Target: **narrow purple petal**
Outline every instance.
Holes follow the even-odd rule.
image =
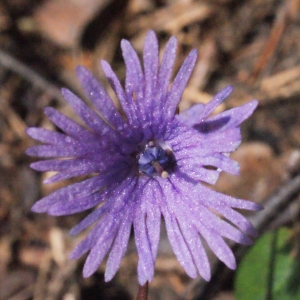
[[[49,207],[50,207],[57,202],[64,201],[68,201],[92,194],[102,189],[106,184],[106,180],[99,176],[91,178],[85,180],[78,183],[72,184],[57,190],[51,194],[43,198],[34,204],[32,211],[41,213],[47,211]]]
[[[108,214],[102,218],[88,234],[73,250],[68,257],[72,260],[77,259],[81,256],[89,251],[96,243],[99,237],[105,229],[105,228],[109,228],[110,229],[112,222],[108,223],[110,219],[110,215]]]
[[[159,241],[160,233],[161,219],[161,215],[160,202],[164,201],[164,197],[161,192],[161,188],[159,184],[156,180],[150,180],[145,184],[141,194],[141,209],[146,215],[146,228],[149,239],[149,242],[152,254],[153,260],[155,261],[157,253]],[[153,191],[158,191],[154,200],[153,196]]]
[[[208,245],[214,253],[227,267],[231,269],[235,269],[236,267],[236,263],[235,258],[232,252],[232,251],[222,238],[218,235],[214,234],[214,232],[213,231],[208,229],[204,226],[200,224],[198,224],[199,229],[199,233],[203,236]]]
[[[226,133],[222,132],[217,132],[214,134],[203,136],[203,144],[210,145],[209,149],[212,152],[226,153],[233,152],[240,145],[241,141],[241,136],[240,129],[238,128],[231,128],[226,131]]]
[[[203,206],[196,210],[200,211],[199,212],[199,219],[201,220],[205,220],[205,222],[197,222],[196,225],[200,232],[202,226],[198,227],[199,224],[201,224],[213,232],[215,232],[219,235],[225,237],[234,241],[241,244],[248,245],[252,245],[253,243],[251,239],[240,231],[228,223],[218,217]]]
[[[157,98],[155,98],[155,91],[157,83],[158,69],[158,42],[155,34],[153,31],[149,31],[147,34],[144,46],[143,57],[144,62],[145,84],[145,91],[143,107],[145,111],[146,116],[150,119],[151,124],[152,122],[152,118],[153,108],[160,104]]]
[[[121,221],[116,238],[115,239],[108,258],[106,266],[105,276],[105,280],[106,282],[111,280],[115,275],[119,268],[121,261],[125,254],[127,247],[131,229],[132,225],[132,214],[130,208],[132,207],[128,207],[125,215],[121,216],[120,217],[122,221]]]
[[[134,93],[138,100],[142,100],[144,81],[144,77],[140,61],[136,52],[131,45],[127,40],[122,40],[121,42],[121,46],[124,60],[126,65],[126,80],[125,84],[126,92],[128,97],[133,95],[132,94]]]
[[[168,236],[170,243],[177,258],[180,264],[185,270],[190,277],[196,278],[197,274],[197,271],[194,263],[193,258],[186,244],[186,242],[182,234],[177,222],[174,218],[172,212],[170,212],[166,209],[163,209],[162,213],[164,217]]]
[[[238,212],[228,206],[211,203],[208,205],[217,212],[221,214],[229,221],[236,226],[241,230],[248,235],[252,237],[257,237],[257,232],[249,220]]]
[[[78,198],[72,199],[68,201],[59,201],[53,204],[47,210],[48,215],[56,216],[69,215],[87,210],[98,205],[105,200],[105,192],[102,190],[90,195],[82,196]]]
[[[134,101],[129,101],[116,75],[112,70],[110,66],[106,61],[102,60],[101,63],[102,68],[111,85],[117,96],[119,100],[123,110],[125,113],[129,123],[135,125],[137,124],[137,120],[136,107]]]
[[[84,230],[90,226],[97,221],[101,219],[104,214],[109,212],[109,210],[111,207],[111,205],[109,201],[106,201],[103,205],[97,208],[93,211],[86,217],[74,227],[71,229],[70,234],[71,235],[76,235]]]
[[[178,162],[178,166],[180,173],[178,173],[179,176],[181,176],[179,174],[184,174],[193,180],[205,182],[211,184],[215,184],[219,178],[220,172],[217,170],[206,169],[196,165],[193,159],[187,159]]]
[[[61,160],[55,159],[48,160],[35,162],[29,166],[35,170],[43,172],[48,171],[62,171],[67,169],[71,167],[72,165],[76,164],[82,160],[78,159],[63,159]]]
[[[75,141],[74,139],[61,133],[56,132],[42,128],[38,128],[32,127],[26,130],[27,134],[34,139],[44,143],[63,146],[67,144],[74,143]]]
[[[67,117],[53,108],[49,107],[45,107],[45,113],[50,120],[58,127],[62,130],[68,135],[76,139],[85,140],[93,139],[94,136],[87,130],[75,122],[71,119]]]
[[[92,130],[100,135],[110,134],[110,135],[115,133],[113,129],[109,126],[91,109],[78,97],[73,93],[70,90],[62,88],[62,93],[65,99],[74,110],[80,118],[84,121],[86,125],[92,129]]]
[[[68,169],[66,169],[60,172],[45,180],[44,183],[48,184],[49,183],[59,182],[59,181],[79,176],[86,175],[94,173],[98,173],[104,168],[103,164],[100,163],[102,162],[94,162],[90,160],[84,159],[80,160],[76,160],[76,162],[72,161]]]
[[[200,275],[207,281],[209,281],[211,277],[210,263],[209,262],[207,254],[204,248],[199,235],[197,231],[186,222],[186,217],[184,216],[183,215],[184,219],[180,221],[180,226],[183,234],[193,258],[193,260],[197,268]]]
[[[239,173],[239,164],[231,159],[229,157],[219,153],[215,153],[211,155],[203,157],[194,157],[195,168],[198,164],[198,168],[200,166],[211,166],[219,168],[222,170],[234,175],[238,175]]]
[[[135,178],[127,178],[121,183],[116,185],[112,185],[110,188],[105,190],[106,201],[103,206],[98,208],[92,212],[84,219],[71,230],[70,234],[75,235],[79,233],[83,230],[87,228],[94,223],[103,216],[103,214],[107,212],[118,213],[126,206],[126,202],[131,198],[131,193],[133,193],[137,183],[136,182]]]
[[[211,206],[214,207],[213,204],[219,205],[220,207],[225,206],[240,209],[258,211],[256,210],[261,210],[264,208],[259,204],[251,201],[239,199],[214,191],[202,185],[196,185],[194,191],[196,193],[204,193],[206,194],[206,198],[207,206]]]
[[[59,147],[52,145],[43,145],[33,146],[27,149],[26,154],[32,156],[49,158],[53,157],[62,158],[72,157],[78,155],[82,155],[86,152],[85,150],[80,148],[81,147],[76,148],[78,149],[77,151],[75,146],[79,144],[75,143],[72,145],[64,146],[64,148]]]
[[[109,220],[107,225],[103,230],[101,234],[98,238],[96,243],[92,248],[88,256],[84,265],[83,271],[83,275],[84,277],[88,277],[92,275],[97,269],[110,249],[115,238],[117,233],[117,225],[115,221],[113,215],[110,215],[110,220]],[[112,224],[112,222],[115,222],[115,224]]]
[[[203,120],[209,116],[233,91],[233,87],[231,86],[227,86],[214,96],[212,100],[207,104],[205,106],[203,111],[202,112],[202,120]]]
[[[81,83],[86,93],[89,97],[102,116],[106,119],[109,124],[116,128],[119,128],[126,125],[124,120],[116,108],[113,102],[102,85],[98,81],[92,74],[89,70],[81,66],[77,68],[77,76]]]
[[[178,73],[175,78],[170,91],[167,98],[166,111],[166,117],[169,118],[174,116],[175,114],[176,109],[182,96],[184,90],[190,77],[197,59],[197,50],[193,49],[190,53],[185,60]]]
[[[171,37],[168,42],[166,46],[162,61],[159,69],[158,78],[157,83],[158,81],[157,94],[156,96],[158,100],[159,99],[161,104],[164,104],[163,103],[162,99],[167,95],[170,82],[176,57],[177,40],[175,37]]]
[[[135,237],[135,242],[139,258],[138,263],[138,275],[139,283],[142,287],[147,281],[152,281],[154,274],[154,263],[151,249],[150,244],[147,233],[145,221],[145,216],[140,209],[137,208],[135,212],[135,216],[133,220],[134,231]]]
[[[209,123],[215,123],[219,120],[223,120],[228,119],[228,122],[224,123],[225,124],[218,129],[218,130],[223,131],[227,130],[230,128],[236,127],[238,126],[244,121],[252,115],[258,104],[258,100],[254,100],[249,102],[244,105],[228,110],[225,111],[221,113],[207,119],[204,123],[208,124]]]
[[[179,121],[183,123],[187,126],[191,127],[196,124],[200,123],[202,121],[202,117],[205,106],[203,103],[199,103],[192,106],[188,109],[182,112],[178,115],[176,115],[176,117]]]

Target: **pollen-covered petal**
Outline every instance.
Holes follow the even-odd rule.
[[[99,204],[105,200],[105,191],[101,190],[91,195],[81,196],[82,197],[72,199],[68,201],[58,201],[50,206],[47,210],[47,214],[54,216],[71,215],[75,213],[84,211],[94,207]]]
[[[145,284],[146,281],[152,281],[154,273],[154,263],[151,249],[147,233],[145,221],[145,216],[140,209],[136,206],[135,212],[135,216],[133,222],[134,228],[135,242],[139,258],[138,263],[138,275],[139,283],[141,286]]]
[[[76,183],[70,185],[57,190],[51,194],[43,198],[34,204],[32,211],[41,213],[47,211],[49,207],[50,207],[57,202],[62,201],[70,201],[70,200],[89,195],[98,191],[102,189],[106,184],[106,179],[98,175],[98,176]]]
[[[236,263],[235,258],[232,252],[232,251],[222,238],[211,230],[207,229],[205,226],[200,223],[196,225],[198,225],[199,232],[203,237],[207,243],[210,248],[214,253],[227,267],[231,269],[235,269],[236,267]]]
[[[207,119],[204,123],[215,123],[219,121],[219,120],[223,120],[228,119],[228,122],[227,122],[222,126],[218,129],[223,131],[228,130],[228,128],[236,127],[238,126],[252,115],[258,104],[258,100],[252,100],[244,105],[227,110],[221,113],[211,117]]]
[[[208,134],[203,136],[203,139],[202,144],[205,145],[208,150],[212,153],[216,152],[223,153],[229,153],[234,151],[240,145],[241,141],[241,136],[240,129],[238,128],[229,128],[225,133],[223,132],[217,132],[213,134]]]
[[[112,222],[116,222],[114,216],[115,215],[110,215],[110,217],[100,236],[98,238],[95,244],[93,245],[84,265],[83,271],[83,275],[85,278],[90,276],[94,273],[95,273],[97,269],[110,249],[118,231],[118,227],[117,224],[112,224]]]
[[[208,155],[204,157],[199,156],[201,157],[194,156],[195,167],[201,167],[205,166],[209,167],[210,166],[215,167],[234,175],[238,175],[239,173],[239,164],[231,159],[227,156],[219,153],[213,153],[212,155]]]
[[[159,183],[155,180],[149,180],[145,185],[142,191],[141,198],[141,210],[146,213],[146,227],[149,239],[149,242],[152,254],[153,260],[155,261],[157,253],[160,235],[161,217],[161,211],[159,205],[161,201],[164,201],[163,195],[161,194],[160,187]],[[153,197],[153,191],[157,191],[155,199]]]
[[[144,108],[147,117],[151,116],[153,112],[153,108],[157,106],[158,102],[156,98],[154,98],[155,94],[156,84],[157,86],[158,66],[158,42],[156,36],[154,32],[150,30],[147,34],[144,46],[143,57],[144,64],[145,82],[145,91],[143,108]]]
[[[220,172],[219,170],[207,169],[203,167],[199,164],[198,165],[196,164],[194,159],[192,158],[184,158],[177,161],[177,171],[175,171],[178,176],[178,177],[185,178],[189,178],[195,181],[200,181],[205,182],[211,184],[215,184],[219,178]]]
[[[72,260],[77,259],[81,256],[89,251],[96,243],[98,239],[102,234],[106,227],[110,228],[111,224],[110,222],[109,224],[110,217],[109,213],[108,214],[103,216],[103,217],[94,227],[88,234],[72,251],[68,257]]]
[[[177,74],[175,78],[170,91],[167,97],[166,104],[166,117],[169,118],[174,116],[175,114],[176,109],[182,96],[184,90],[190,77],[197,59],[197,50],[193,49],[190,53],[185,60],[183,64]]]
[[[203,206],[202,207],[200,206],[197,210],[199,213],[199,219],[201,220],[205,220],[205,222],[196,222],[196,226],[200,231],[202,226],[198,227],[200,223],[212,231],[221,236],[232,240],[238,243],[246,245],[252,245],[253,243],[251,239],[246,235],[225,221],[221,219],[213,213]]]
[[[99,219],[104,213],[109,212],[117,214],[125,208],[128,202],[131,198],[131,194],[133,193],[135,188],[137,184],[137,179],[128,177],[124,180],[118,184],[113,184],[105,190],[105,194],[106,200],[104,204],[100,207],[96,209],[71,230],[70,234],[75,235],[79,233],[91,225]]]
[[[71,235],[76,235],[78,234],[93,224],[101,218],[105,213],[109,212],[109,210],[111,207],[111,203],[108,201],[106,201],[103,205],[99,207],[94,210],[89,214],[75,226],[71,229],[70,234]],[[106,194],[104,191],[104,196],[106,196]]]
[[[47,178],[44,182],[45,183],[52,183],[61,181],[66,179],[73,178],[79,176],[86,175],[94,173],[98,173],[106,167],[108,165],[103,162],[94,161],[86,159],[82,159],[80,160],[76,160],[71,164],[70,165],[68,169],[63,170],[56,174],[51,177]]]
[[[65,135],[61,133],[49,130],[42,128],[31,127],[26,130],[26,133],[32,138],[38,141],[49,144],[63,146],[67,144],[74,143],[75,141],[74,139],[69,136]]]
[[[58,147],[55,145],[43,145],[33,146],[29,148],[26,150],[26,154],[32,156],[49,158],[54,157],[61,158],[74,157],[78,155],[82,155],[86,152],[85,149],[78,148],[74,147],[77,143],[73,144],[75,145],[67,145],[62,148],[63,147]]]
[[[31,164],[29,166],[35,170],[43,172],[48,171],[61,171],[65,170],[69,168],[74,164],[81,161],[81,159],[80,159],[74,158],[76,159],[52,159],[35,162]]]
[[[101,63],[102,68],[112,87],[116,94],[124,112],[125,112],[127,118],[129,123],[133,125],[137,125],[138,124],[136,108],[136,105],[134,101],[129,101],[129,100],[124,91],[119,80],[118,79],[116,75],[112,70],[111,67],[106,61],[102,60]]]
[[[121,219],[120,226],[112,247],[106,264],[105,279],[106,282],[111,280],[114,277],[120,266],[121,261],[126,251],[132,225],[132,213],[129,206],[125,214],[119,216]]]
[[[213,209],[218,213],[219,213],[242,231],[248,235],[252,237],[257,237],[258,233],[257,232],[249,220],[241,214],[230,207],[229,207],[225,205],[221,205],[217,203],[210,202],[209,207]]]
[[[163,97],[167,95],[169,85],[172,74],[173,68],[175,61],[176,58],[177,40],[175,37],[171,37],[166,45],[166,46],[162,60],[159,70],[158,74],[157,87],[157,96],[156,94],[157,99],[162,99]],[[164,103],[160,100],[161,106],[159,107],[162,107]]]
[[[87,130],[71,119],[67,117],[63,114],[51,107],[46,107],[44,111],[47,116],[56,126],[62,130],[68,135],[78,140],[85,140],[83,141],[89,140],[94,138],[94,136]]]
[[[194,186],[194,191],[197,195],[197,193],[201,193],[206,195],[206,205],[214,207],[213,204],[218,205],[221,207],[226,206],[239,209],[257,211],[257,210],[261,210],[263,209],[262,205],[259,204],[251,201],[239,199],[214,191],[207,187],[199,184]]]
[[[100,113],[107,121],[111,125],[116,128],[122,128],[125,124],[124,120],[115,106],[112,100],[109,96],[104,88],[92,74],[89,70],[81,66],[77,68],[77,76],[81,83],[86,93],[92,101],[94,105]]]
[[[211,101],[206,104],[202,112],[202,120],[203,120],[209,116],[233,91],[233,87],[231,86],[227,86],[215,95]]]
[[[167,208],[163,208],[162,211],[165,221],[168,238],[175,254],[180,264],[185,270],[190,277],[196,278],[197,274],[197,271],[194,263],[193,258],[187,246],[186,242],[178,225],[178,224],[173,215]]]
[[[127,95],[131,95],[132,97],[132,93],[135,92],[138,100],[142,100],[141,98],[143,94],[144,78],[144,77],[140,61],[136,52],[128,41],[123,39],[121,42],[121,47],[123,56],[126,66],[126,77],[125,86]]]
[[[182,217],[179,222],[180,222],[180,227],[188,246],[193,258],[193,260],[197,268],[200,275],[207,281],[209,281],[211,277],[211,272],[210,265],[207,254],[204,248],[199,235],[196,229],[192,226],[186,222],[186,216],[183,216],[183,220]]]
[[[176,119],[183,123],[187,126],[191,127],[196,124],[201,122],[202,120],[202,116],[205,106],[203,103],[199,103],[192,106],[186,110],[177,115],[176,114]]]
[[[62,93],[65,99],[74,110],[77,114],[85,123],[85,124],[95,132],[101,135],[108,134],[114,134],[114,130],[109,126],[90,108],[78,97],[73,93],[70,90],[63,88]]]

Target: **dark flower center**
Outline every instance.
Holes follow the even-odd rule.
[[[149,176],[158,175],[166,179],[171,171],[172,172],[175,166],[175,159],[173,153],[170,149],[164,149],[159,145],[152,141],[149,141],[146,145],[143,151],[140,152],[137,156],[140,174]]]

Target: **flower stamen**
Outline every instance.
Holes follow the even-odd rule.
[[[146,145],[143,151],[140,152],[137,156],[139,168],[140,175],[146,175],[150,176],[157,175],[161,176],[162,178],[166,178],[169,176],[169,172],[174,166],[174,162],[175,162],[172,151],[168,151],[164,150],[161,146],[156,145],[156,143],[151,140]]]

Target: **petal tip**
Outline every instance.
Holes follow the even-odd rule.
[[[76,74],[78,78],[83,76],[88,72],[89,72],[87,68],[81,65],[80,65],[76,67]]]
[[[34,204],[31,208],[31,211],[35,213],[45,213],[47,210],[44,205],[41,204],[39,200],[38,202]]]

